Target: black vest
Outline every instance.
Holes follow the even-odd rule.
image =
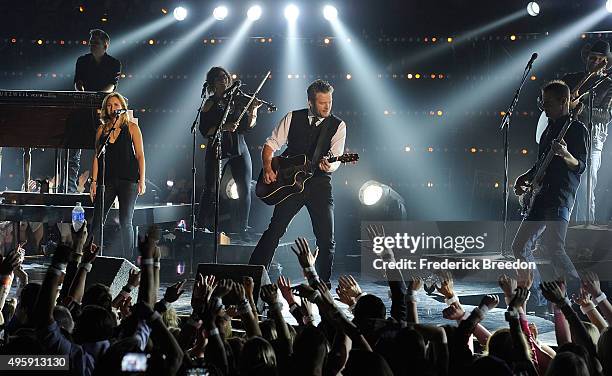
[[[293,111],[287,139],[287,148],[282,155],[287,156],[293,156],[302,154],[306,154],[309,160],[317,161],[329,152],[331,147],[331,141],[342,121],[332,114],[321,122],[318,126],[311,126],[308,117],[308,109]],[[318,144],[319,136],[323,130],[325,130],[319,155],[312,157]],[[322,172],[317,170],[320,174]]]

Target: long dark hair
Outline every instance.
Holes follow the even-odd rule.
[[[214,85],[213,87],[214,80],[216,77],[222,74],[226,76],[230,85],[232,84],[232,78],[229,72],[224,68],[220,66],[216,66],[214,67],[213,67],[207,72],[206,77],[206,81],[208,84],[208,91],[211,92],[214,90]]]

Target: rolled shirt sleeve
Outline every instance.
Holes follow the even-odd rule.
[[[344,152],[346,137],[346,124],[343,120],[339,125],[331,141],[331,148],[330,150],[333,156],[341,156]],[[335,172],[342,163],[338,161],[331,164],[330,172]]]
[[[288,136],[289,129],[292,117],[292,112],[289,112],[283,117],[279,123],[274,129],[271,135],[266,140],[265,145],[267,145],[275,152],[280,149],[286,144]]]

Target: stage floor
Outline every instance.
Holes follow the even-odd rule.
[[[496,283],[490,283],[476,282],[464,283],[460,281],[455,281],[455,292],[460,298],[465,310],[469,312],[479,300],[483,294],[498,294],[503,303],[502,293]],[[421,323],[438,325],[452,323],[442,317],[442,311],[446,306],[445,302],[437,300],[435,296],[429,296],[421,289],[417,294],[417,303],[419,319]],[[552,321],[533,315],[528,315],[529,321],[534,323],[538,328],[539,334],[538,339],[543,343],[550,345],[556,345],[554,326]],[[24,263],[24,267],[28,273],[31,282],[41,282],[49,260],[41,257],[31,258],[27,257]],[[496,308],[488,312],[482,324],[491,332],[503,327],[508,328],[504,316],[505,308]],[[386,285],[363,281],[360,285],[364,292],[378,296],[383,300],[389,313],[391,303]],[[187,315],[191,313],[190,301],[193,279],[189,279],[185,286],[186,291],[177,302],[173,303],[172,307],[181,315]],[[174,280],[162,280],[158,295],[161,299],[167,286],[179,280],[179,276]],[[297,324],[288,309],[287,303],[283,301],[283,315],[290,324]],[[347,305],[337,302],[349,317],[352,317]],[[9,296],[14,296],[16,288],[14,283]],[[296,284],[301,281],[293,280],[291,284]],[[337,281],[337,274],[332,280]],[[337,284],[333,282],[333,290]],[[360,276],[355,276],[358,281]]]

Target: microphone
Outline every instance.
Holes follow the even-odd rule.
[[[538,55],[537,53],[533,53],[527,65],[527,68],[525,69],[530,69],[532,66],[533,62],[537,59]]]
[[[230,93],[241,86],[242,86],[242,84],[240,80],[236,80],[229,88],[225,90],[223,94],[225,95]]]
[[[202,88],[201,97],[204,97],[206,94],[208,86],[208,82],[206,81],[205,81]]]
[[[119,116],[121,114],[126,113],[129,111],[126,109],[117,109],[119,110],[114,110],[113,113],[115,116]]]

